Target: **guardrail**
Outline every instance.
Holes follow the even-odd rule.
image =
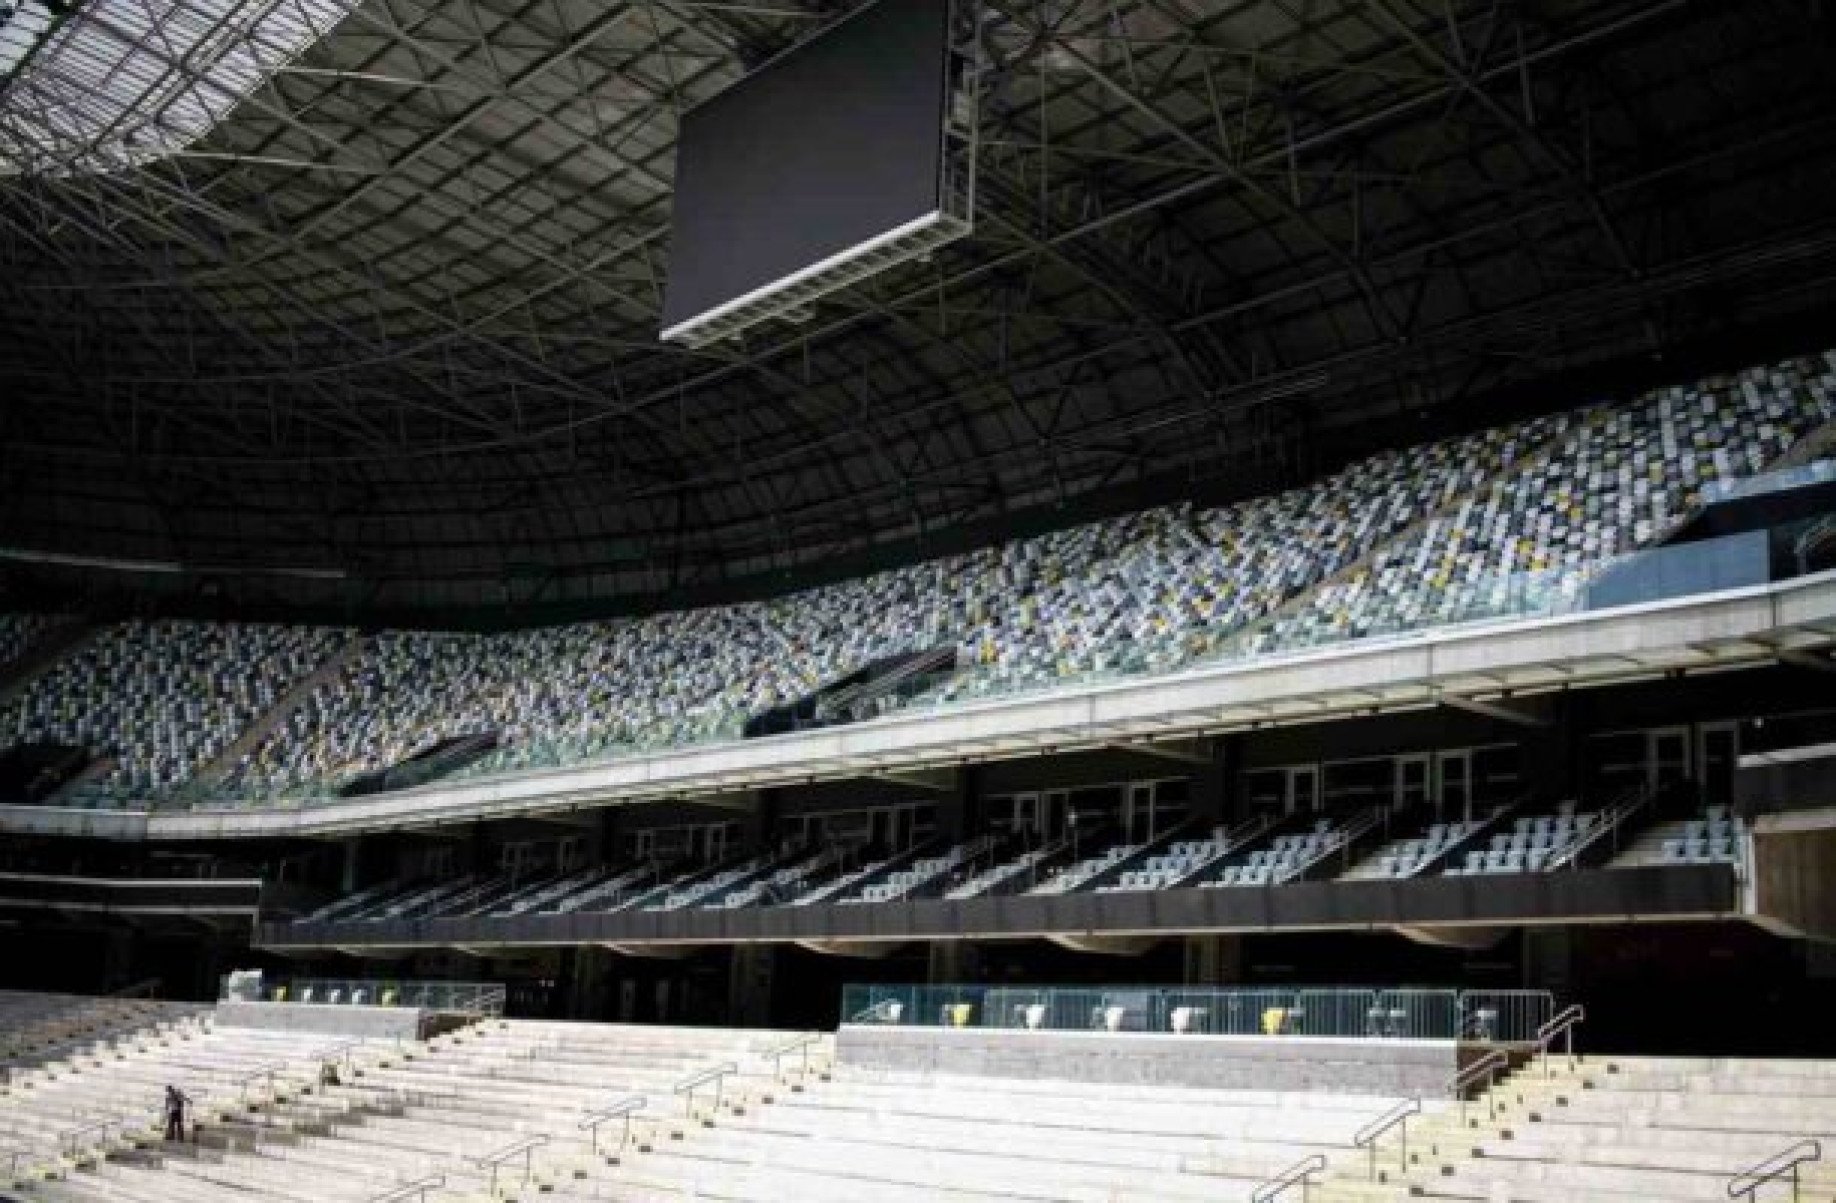
[[[23,1159],[34,1155],[31,1150],[10,1148],[0,1149],[0,1157],[8,1160],[8,1179],[17,1178],[19,1162]]]
[[[1401,1164],[1407,1166],[1407,1119],[1421,1113],[1423,1108],[1422,1100],[1417,1096],[1399,1103],[1367,1124],[1354,1135],[1354,1146],[1368,1148],[1370,1157],[1370,1179],[1375,1182],[1377,1175],[1377,1142],[1391,1127],[1399,1127]]]
[[[517,1141],[494,1152],[470,1159],[473,1164],[490,1170],[489,1191],[494,1198],[497,1194],[498,1172],[503,1165],[520,1155],[524,1160],[522,1183],[527,1184],[533,1172],[533,1154],[536,1149],[549,1143],[550,1137],[545,1134],[536,1134]]]
[[[624,1119],[623,1132],[618,1148],[609,1156],[621,1156],[630,1141],[632,1117],[647,1105],[647,1097],[640,1095],[630,1095],[605,1109],[589,1113],[580,1120],[577,1127],[582,1130],[590,1130],[593,1150],[596,1156],[601,1154],[599,1141],[600,1129],[614,1119]]]
[[[1574,1031],[1586,1018],[1585,1008],[1580,1004],[1572,1004],[1538,1028],[1535,1038],[1538,1053],[1543,1058],[1545,1077],[1550,1073],[1548,1055],[1551,1045],[1559,1037],[1564,1040],[1564,1055],[1572,1061],[1574,1055],[1573,1044]]]
[[[439,981],[428,980],[295,978],[277,981],[269,980],[261,982],[262,1001],[302,1003],[310,1005],[408,1007],[495,1017],[503,1015],[508,991],[502,983]],[[226,976],[219,1001],[233,1001]]]
[[[265,1079],[272,1093],[276,1076],[291,1068],[287,1062],[276,1062],[258,1067],[236,1079],[240,1097],[246,1102],[249,1085],[256,1080]]]
[[[717,1110],[720,1104],[725,1077],[739,1073],[736,1063],[728,1062],[705,1069],[678,1082],[672,1088],[673,1093],[684,1098],[685,1116],[692,1118],[695,1096],[705,1087],[712,1083],[714,1095],[713,1107]]]
[[[1800,1196],[1800,1167],[1806,1163],[1821,1160],[1822,1154],[1820,1142],[1814,1139],[1806,1139],[1735,1176],[1727,1184],[1727,1195],[1731,1198],[1745,1197],[1751,1203],[1756,1200],[1759,1188],[1789,1174],[1793,1201],[1797,1203]]]
[[[1460,1104],[1461,1123],[1465,1123],[1468,1095],[1476,1085],[1482,1082],[1488,1098],[1488,1117],[1496,1116],[1496,1100],[1490,1098],[1489,1093],[1498,1076],[1509,1069],[1509,1060],[1501,1050],[1494,1049],[1460,1071],[1455,1076],[1452,1089]]]
[[[1089,987],[856,984],[844,988],[842,1012],[855,1024],[958,1028],[1002,1028],[1043,1031],[1099,1030],[1204,1035],[1250,1035],[1382,1039],[1472,1040],[1484,1043],[1530,1046],[1555,1010],[1553,996],[1544,990],[1464,991],[1436,988],[1127,986]]]
[[[330,1045],[315,1051],[311,1058],[323,1066],[340,1066],[348,1070],[352,1067],[352,1054],[360,1042],[356,1040],[347,1040]]]
[[[807,1078],[810,1070],[809,1061],[810,1049],[821,1041],[821,1033],[804,1033],[766,1051],[763,1056],[772,1060],[774,1067],[774,1077],[782,1079],[782,1059],[794,1053],[801,1053],[801,1062],[798,1072],[801,1078]]]
[[[70,1129],[60,1131],[57,1136],[60,1149],[72,1154],[78,1151],[79,1139],[92,1133],[101,1133],[105,1138],[107,1129],[117,1121],[103,1119],[86,1123]]]
[[[1296,1163],[1280,1173],[1258,1185],[1250,1195],[1250,1203],[1271,1203],[1285,1192],[1298,1185],[1301,1191],[1301,1200],[1305,1203],[1312,1183],[1313,1175],[1324,1172],[1328,1164],[1325,1155],[1316,1153]]]
[[[392,1191],[371,1198],[367,1203],[402,1203],[412,1197],[424,1203],[427,1192],[444,1187],[445,1179],[443,1175],[432,1175],[412,1183],[407,1184]]]

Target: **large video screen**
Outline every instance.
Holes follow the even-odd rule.
[[[672,243],[662,326],[665,338],[676,328],[929,217],[940,210],[950,4],[945,0],[882,0],[775,59],[723,92],[683,114],[678,139]]]

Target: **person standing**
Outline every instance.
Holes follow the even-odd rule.
[[[174,1085],[168,1084],[165,1089],[165,1111],[166,1117],[165,1140],[181,1142],[184,1140],[184,1126],[185,1110],[192,1100]]]

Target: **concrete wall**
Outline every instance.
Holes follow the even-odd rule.
[[[838,1033],[838,1062],[852,1067],[926,1073],[1205,1088],[1233,1088],[1450,1097],[1459,1054],[1454,1041],[1390,1040],[1088,1032],[1032,1032],[968,1029],[915,1029],[846,1025]]]
[[[257,1028],[349,1038],[419,1038],[426,1030],[429,1013],[419,1008],[267,1002],[223,1002],[216,1009],[216,1024],[229,1027]]]
[[[1828,808],[1763,817],[1755,827],[1754,844],[1755,906],[1760,918],[1785,931],[1827,941],[1836,940],[1836,808]]]

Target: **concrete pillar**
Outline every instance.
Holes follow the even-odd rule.
[[[350,893],[359,889],[361,857],[361,837],[350,837],[343,842],[343,858],[340,887],[343,893]]]
[[[735,1026],[762,1027],[771,1023],[771,1006],[777,950],[772,945],[759,943],[741,943],[732,946],[731,953],[728,1002],[726,1023]]]
[[[1245,758],[1245,736],[1241,732],[1219,736],[1213,741],[1217,766],[1218,820],[1227,826],[1233,826],[1245,819],[1243,800],[1243,766]]]
[[[1195,986],[1218,986],[1234,984],[1242,979],[1242,938],[1234,935],[1205,933],[1186,937],[1184,941],[1184,983]]]
[[[928,944],[927,984],[946,985],[975,981],[980,959],[974,950],[965,940],[937,940]]]
[[[597,845],[596,854],[602,862],[618,859],[619,851],[618,835],[619,831],[619,820],[622,808],[617,806],[606,806],[599,811],[596,829]]]
[[[1229,816],[1229,781],[1232,770],[1230,759],[1235,750],[1227,737],[1205,741],[1211,757],[1207,763],[1195,766],[1191,782],[1191,812],[1194,819],[1208,829],[1215,825],[1227,823]]]
[[[782,822],[782,791],[768,788],[755,791],[754,811],[756,818],[756,833],[759,846],[774,850],[781,845],[785,834]]]
[[[979,800],[975,796],[973,776],[965,766],[939,772],[947,775],[947,786],[936,794],[937,823],[939,832],[954,842],[960,842],[974,833],[980,821]]]

